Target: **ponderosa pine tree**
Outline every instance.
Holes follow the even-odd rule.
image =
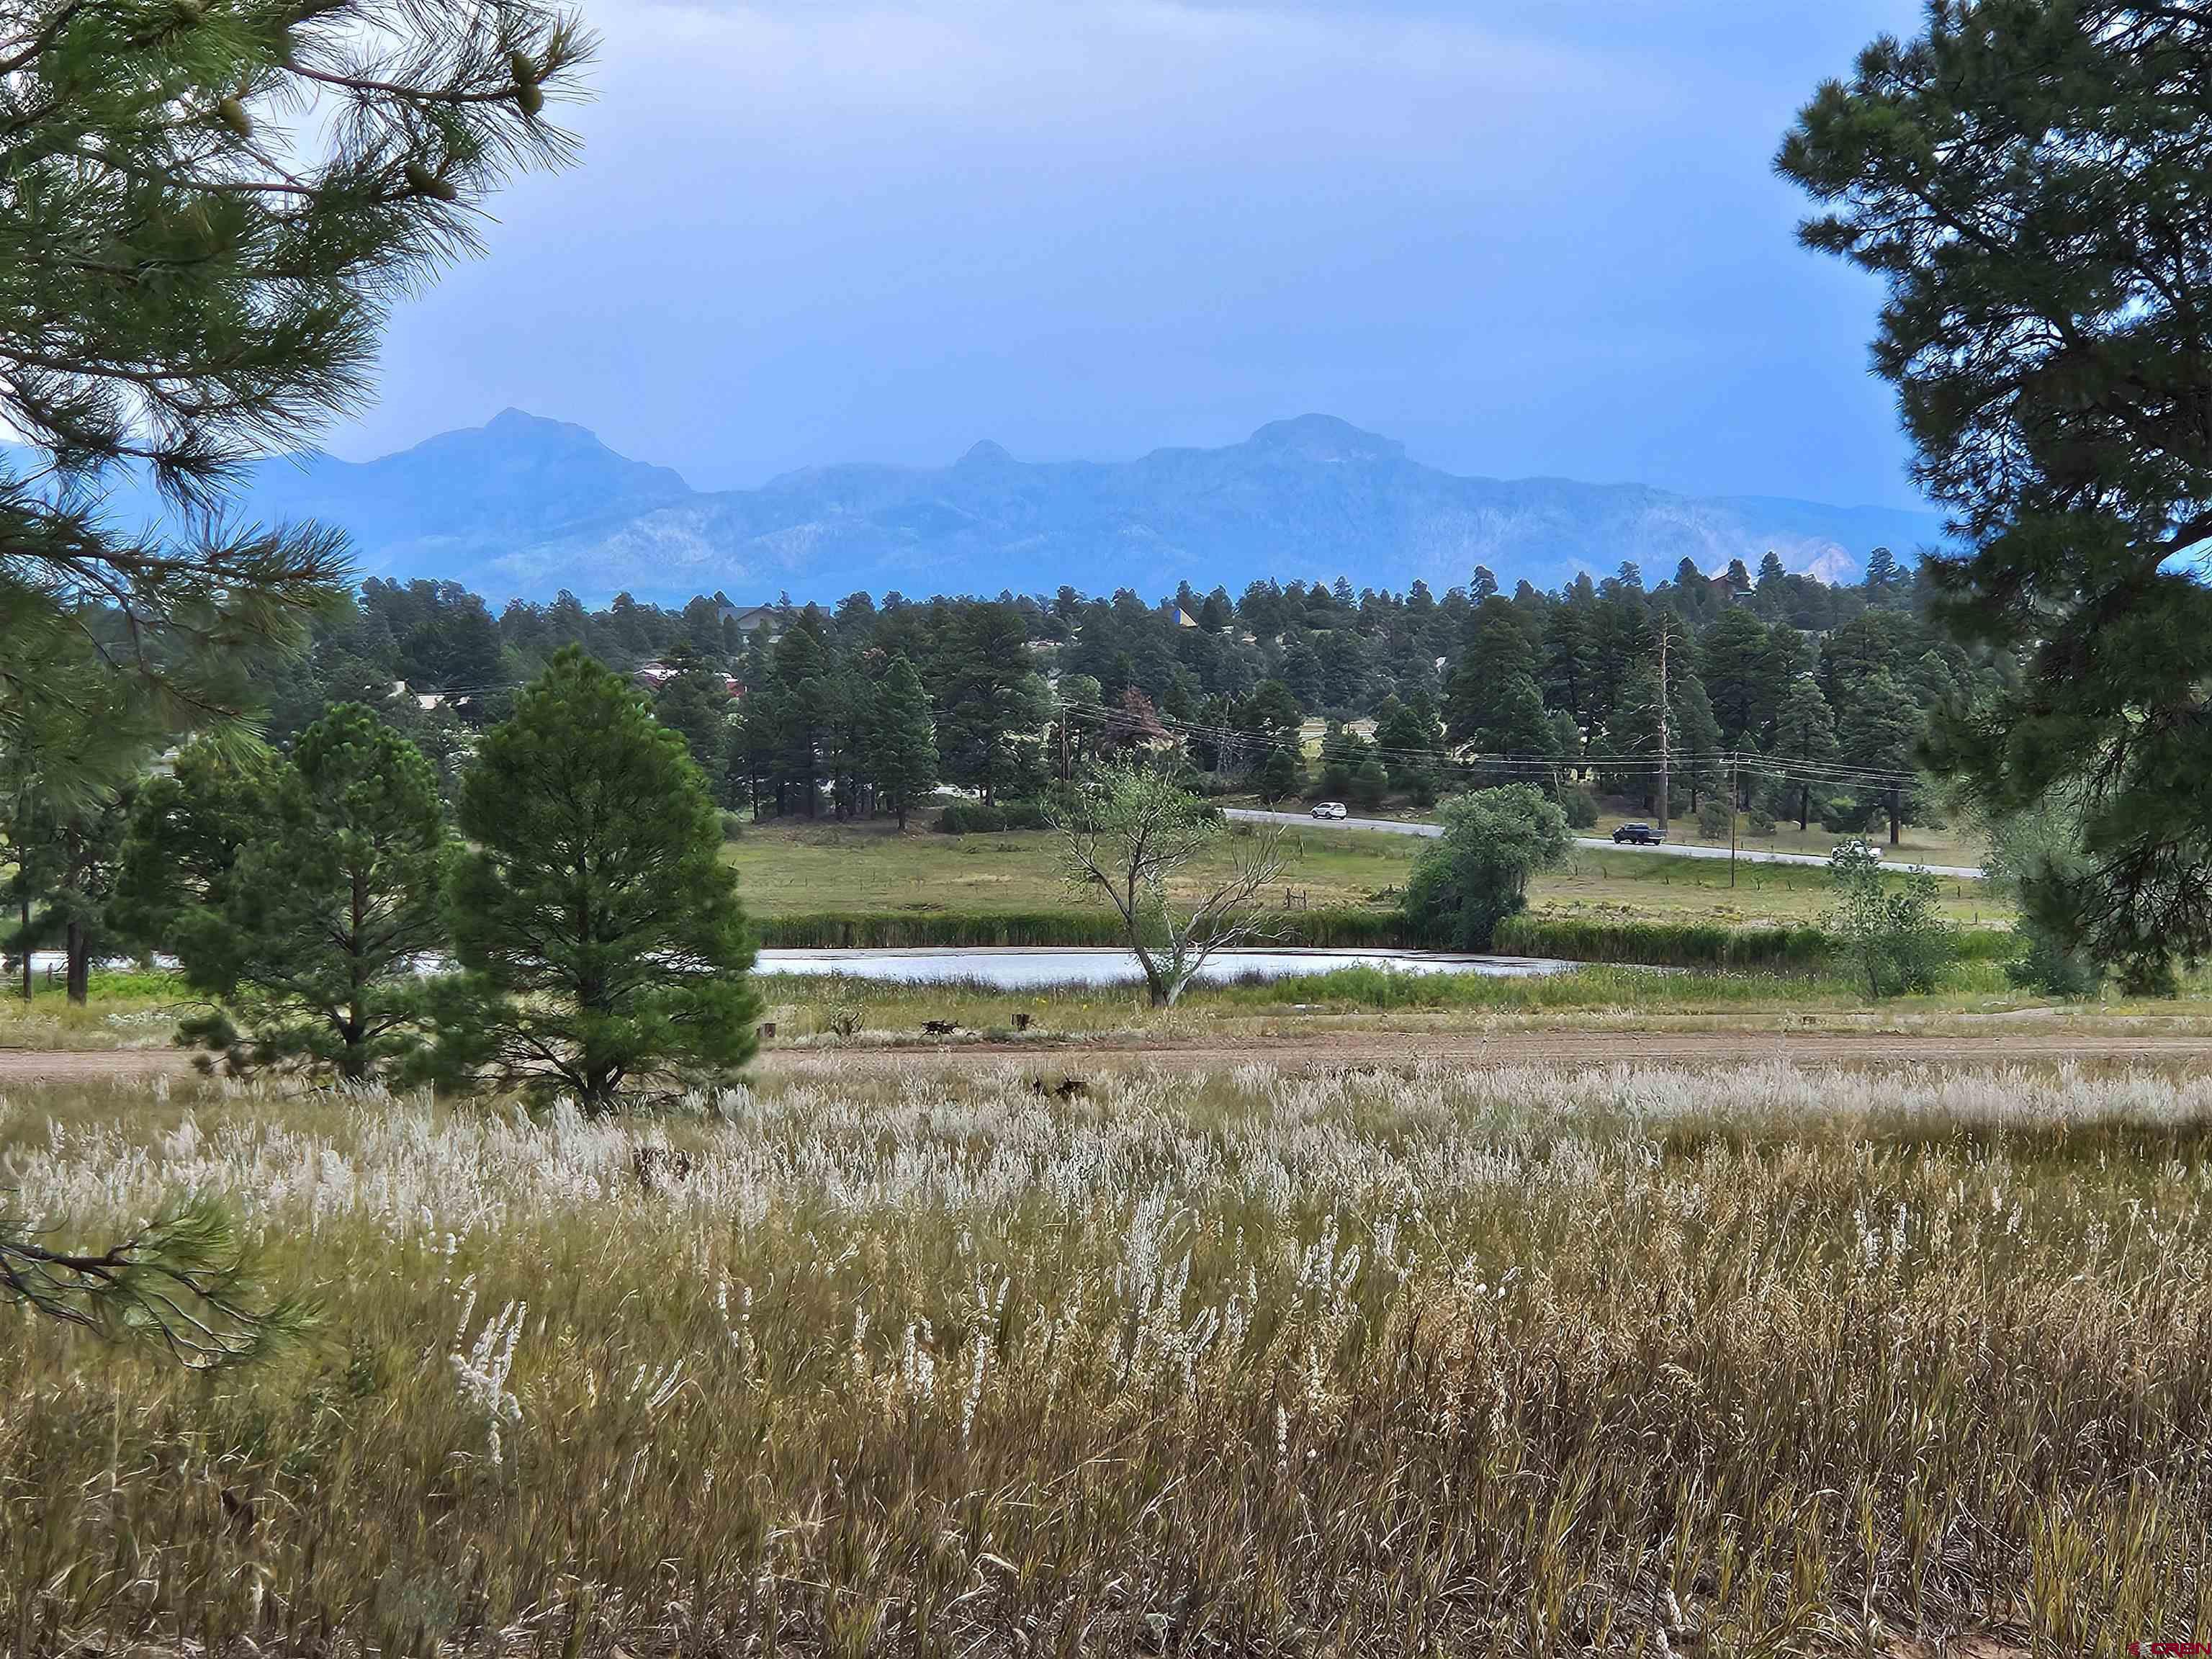
[[[311,526],[228,530],[218,514],[198,511],[175,536],[118,528],[100,511],[103,474],[121,464],[140,465],[175,505],[216,507],[238,465],[270,447],[290,451],[366,389],[387,306],[474,243],[482,202],[516,166],[564,160],[572,141],[544,117],[550,99],[567,94],[590,43],[573,18],[526,0],[16,0],[0,23],[0,424],[33,446],[29,464],[0,461],[0,731],[20,725],[38,678],[26,669],[58,643],[94,659],[93,631],[120,620],[106,642],[178,717],[245,706],[252,641],[285,634],[342,569],[339,536]]]
[[[1895,382],[1923,488],[1954,509],[1970,551],[1933,565],[1952,629],[2026,659],[2016,684],[1938,726],[1937,758],[1971,781],[1995,817],[2046,809],[2069,814],[2081,854],[2022,877],[2027,904],[2058,936],[2141,983],[2161,982],[2172,962],[2212,956],[2212,596],[2191,552],[2212,533],[2212,112],[2203,91],[2212,59],[2212,6],[2098,0],[1944,0],[1916,40],[1879,40],[1863,52],[1852,77],[1821,87],[1783,145],[1778,165],[1827,210],[1803,227],[1802,240],[1880,275],[1890,289],[1874,353],[1877,369]]]
[[[694,657],[685,656],[678,663],[678,672],[659,687],[653,700],[655,719],[683,736],[695,763],[707,777],[718,799],[721,796],[728,762],[732,699],[724,673]]]
[[[222,1055],[229,1073],[294,1069],[356,1083],[374,1079],[413,1054],[424,1040],[427,1000],[422,960],[445,945],[441,883],[449,847],[435,771],[417,749],[362,705],[337,705],[309,726],[273,774],[265,814],[221,881],[222,903],[183,909],[173,933],[186,981],[219,1002],[219,1012],[184,1023],[179,1037]],[[226,832],[221,818],[195,830],[172,825],[173,832],[213,844]],[[230,780],[215,775],[208,809],[218,816],[228,811]],[[158,833],[148,824],[141,845]]]
[[[1799,830],[1806,830],[1809,820],[1812,793],[1816,782],[1814,769],[1834,761],[1838,750],[1833,714],[1813,676],[1804,674],[1793,683],[1777,715],[1771,757],[1781,764],[1781,775],[1795,798]]]
[[[1859,684],[1838,726],[1838,744],[1842,758],[1850,765],[1880,775],[1869,778],[1864,787],[1879,796],[1887,819],[1889,842],[1894,846],[1900,839],[1905,790],[1921,730],[1921,713],[1905,690],[1887,670],[1879,670]]]
[[[873,690],[873,718],[868,748],[868,761],[881,803],[895,811],[900,829],[906,829],[910,808],[936,787],[939,768],[929,698],[921,676],[903,654],[895,656]]]
[[[754,957],[732,871],[721,862],[720,823],[704,781],[679,735],[659,725],[628,682],[571,646],[519,698],[514,716],[489,732],[462,788],[458,824],[470,844],[451,884],[453,945],[465,974],[441,989],[437,1042],[425,1071],[446,1083],[522,1089],[542,1099],[570,1097],[588,1114],[611,1110],[635,1091],[731,1080],[753,1055],[758,1000],[747,976]]]
[[[1729,769],[1723,754],[1722,733],[1703,680],[1686,662],[1680,668],[1670,668],[1668,683],[1672,714],[1669,739],[1672,788],[1687,790],[1690,810],[1694,813],[1704,799],[1725,789]]]
[[[278,763],[264,750],[203,735],[183,745],[167,775],[148,778],[137,793],[125,842],[113,908],[118,925],[136,943],[163,949],[173,948],[185,917],[194,912],[221,912],[228,905],[240,853],[270,828]]]
[[[1767,630],[1749,609],[1734,605],[1719,615],[1697,641],[1697,665],[1717,723],[1719,745],[1728,750],[1759,748],[1765,742],[1783,686],[1778,681],[1775,645]]]
[[[24,997],[32,994],[31,952],[37,948],[61,947],[65,956],[67,996],[80,1006],[88,1000],[89,969],[96,953],[113,943],[110,908],[130,799],[155,747],[155,713],[126,680],[61,639],[48,636],[42,650],[14,665],[23,677],[12,721],[0,726],[0,848],[4,849],[9,874],[0,884],[12,925],[0,932],[6,950],[19,959]]]

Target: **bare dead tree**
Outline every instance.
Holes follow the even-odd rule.
[[[1152,1006],[1172,1006],[1214,954],[1275,936],[1257,901],[1289,863],[1279,831],[1230,837],[1218,813],[1164,775],[1127,764],[1097,767],[1070,799],[1053,811],[1053,822],[1061,838],[1062,873],[1075,886],[1103,891],[1120,918],[1130,947],[1140,965]],[[1231,866],[1194,903],[1176,904],[1169,884],[1226,838]]]

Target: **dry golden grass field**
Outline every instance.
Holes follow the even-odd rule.
[[[230,1205],[262,1249],[264,1283],[320,1304],[312,1338],[258,1366],[203,1376],[17,1313],[0,1348],[0,1633],[26,1654],[962,1654],[1905,1653],[1948,1642],[2069,1654],[2212,1635],[2212,1079],[2169,1066],[1829,1069],[1780,1063],[1103,1070],[1066,1099],[1036,1093],[1027,1066],[881,1057],[782,1073],[652,1120],[529,1119],[510,1106],[294,1093],[161,1079],[0,1085],[10,1199],[50,1240],[106,1240],[187,1188]]]

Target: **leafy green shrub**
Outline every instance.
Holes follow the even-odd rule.
[[[2094,994],[2102,987],[2103,971],[2087,953],[2069,947],[2035,921],[2032,915],[2023,918],[2020,931],[2021,947],[2018,954],[2003,963],[2006,979],[2014,988],[2063,998],[2084,998]]]
[[[1409,924],[1420,936],[1462,951],[1489,951],[1498,923],[1526,908],[1528,883],[1534,874],[1563,860],[1569,845],[1567,826],[1561,811],[1533,785],[1522,783],[1476,791],[1446,803],[1442,811],[1443,833],[1419,854],[1407,884],[1404,906]]]
[[[1865,982],[1871,996],[1932,991],[1956,952],[1954,932],[1936,911],[1937,883],[1934,878],[1918,871],[1885,879],[1876,852],[1859,842],[1838,848],[1832,860],[1836,896],[1824,921],[1836,941],[1838,955]]]
[[[1771,811],[1760,807],[1753,810],[1748,816],[1747,823],[1750,834],[1764,837],[1774,836],[1777,827],[1776,819]]]
[[[1050,827],[1044,807],[1037,801],[1014,801],[987,805],[981,802],[957,801],[948,804],[940,813],[935,827],[938,832],[954,835],[991,834],[1013,830],[1044,830]]]
[[[1577,830],[1595,830],[1598,823],[1600,809],[1594,792],[1586,786],[1576,785],[1559,791],[1559,804],[1571,829]]]
[[[1359,764],[1352,775],[1349,792],[1352,800],[1364,807],[1372,808],[1379,805],[1384,798],[1388,783],[1387,775],[1379,759],[1370,753]]]
[[[1865,830],[1879,803],[1845,796],[1831,799],[1820,804],[1819,819],[1824,830],[1832,834],[1855,834]]]
[[[863,1018],[861,1005],[841,979],[833,978],[829,990],[816,1002],[813,1012],[815,1021],[819,1029],[846,1042],[851,1041],[861,1029]]]
[[[1729,834],[1731,815],[1726,803],[1709,798],[1703,801],[1698,808],[1697,819],[1699,833],[1707,840],[1717,840]]]
[[[723,811],[720,815],[720,836],[725,842],[738,841],[743,834],[745,820],[742,813],[732,811]]]

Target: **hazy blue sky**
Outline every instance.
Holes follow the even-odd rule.
[[[391,334],[380,406],[330,447],[361,457],[516,406],[589,425],[625,453],[677,466],[702,488],[750,484],[792,466],[854,458],[938,464],[988,436],[1024,458],[1127,458],[1161,445],[1229,443],[1269,418],[1323,410],[1406,441],[1415,457],[1464,472],[1643,481],[1673,489],[1902,504],[1912,500],[1889,394],[1866,371],[1875,287],[1791,240],[1802,204],[1770,167],[1793,110],[1875,33],[1911,29],[1917,0],[1525,0],[1501,5],[1193,4],[1157,0],[583,0],[605,44],[581,169],[502,197],[490,253],[405,309]]]

